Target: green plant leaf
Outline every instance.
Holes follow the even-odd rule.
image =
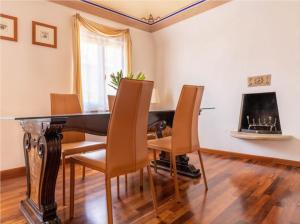
[[[145,75],[141,72],[140,71],[137,75],[136,79],[139,80],[144,80],[145,79]]]
[[[110,84],[108,84],[109,86],[116,90],[118,90],[118,88]]]
[[[146,77],[144,73],[140,72],[135,76],[135,74],[133,73],[128,73],[125,78],[122,70],[115,72],[110,75],[111,80],[109,84],[108,85],[116,90],[117,90],[120,84],[121,79],[123,78],[139,80],[145,80]]]
[[[110,76],[112,80],[111,82],[116,83],[117,83],[116,77],[113,75],[115,74],[111,74]]]
[[[133,79],[134,78],[134,74],[132,73],[128,73],[127,78],[129,79]]]

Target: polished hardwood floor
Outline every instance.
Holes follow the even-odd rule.
[[[271,164],[244,159],[238,159],[208,154],[203,154],[208,181],[209,191],[205,192],[204,184],[202,179],[191,179],[179,176],[180,191],[182,198],[182,203],[176,203],[174,199],[174,192],[173,181],[168,172],[161,171],[157,174],[153,174],[156,185],[160,213],[158,218],[154,215],[146,170],[144,170],[144,190],[141,194],[139,187],[139,173],[130,174],[128,178],[128,189],[126,193],[123,176],[121,180],[121,192],[120,199],[117,198],[116,179],[112,181],[112,192],[114,219],[114,223],[145,223],[152,224],[159,223],[163,224],[168,223],[176,224],[189,223],[240,224],[260,223],[267,224],[300,224],[300,168]],[[80,167],[76,169],[75,204],[75,217],[72,221],[68,221],[68,206],[62,207],[62,183],[61,171],[58,178],[57,191],[58,213],[64,223],[106,223],[106,208],[104,175],[87,169],[86,179],[82,181]],[[19,177],[1,182],[1,223],[26,223],[19,210],[19,201],[25,196],[25,177]],[[199,167],[200,165],[196,154],[190,156],[192,163]]]

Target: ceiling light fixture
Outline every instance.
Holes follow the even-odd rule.
[[[145,17],[141,18],[141,20],[148,23],[149,24],[153,24],[157,21],[161,19],[161,17],[157,16],[159,17],[154,18],[152,14],[150,13],[149,17],[147,18]]]

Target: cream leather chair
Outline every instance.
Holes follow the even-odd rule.
[[[204,86],[198,86],[184,85],[182,89],[180,97],[177,106],[173,121],[172,136],[157,139],[149,140],[148,143],[148,148],[154,151],[154,155],[156,154],[156,150],[163,151],[170,153],[171,171],[173,170],[174,174],[174,180],[176,196],[176,200],[180,201],[178,182],[177,177],[176,160],[176,156],[197,151],[201,165],[202,173],[206,189],[208,189],[206,177],[202,158],[200,150],[198,135],[198,119],[201,101],[204,89]]]
[[[105,147],[105,142],[87,141],[85,139],[85,134],[78,132],[64,132],[62,142],[62,159],[63,181],[63,205],[65,205],[65,165],[66,157],[80,153],[88,152],[89,151],[93,151]],[[50,94],[51,104],[51,114],[54,115],[69,114],[80,113],[82,112],[79,101],[78,95],[74,94],[56,94],[52,93],[54,94]],[[83,179],[85,176],[85,167],[83,167]]]
[[[108,223],[113,223],[111,188],[111,178],[137,171],[145,167],[147,167],[154,207],[157,213],[157,206],[154,188],[148,156],[147,143],[147,129],[149,105],[153,86],[153,82],[149,81],[142,81],[123,79],[122,78],[118,91],[109,123],[109,125],[106,150],[102,150],[74,156],[70,158],[71,165],[70,190],[70,219],[72,219],[74,215],[74,202],[75,164],[79,164],[101,172],[105,174],[106,192],[108,219]]]

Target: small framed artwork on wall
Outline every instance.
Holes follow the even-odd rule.
[[[56,48],[57,48],[57,27],[42,23],[34,21],[32,21],[32,44],[49,47]]]
[[[0,39],[13,41],[17,41],[18,39],[18,22],[17,17],[15,17],[3,14],[0,14]]]

